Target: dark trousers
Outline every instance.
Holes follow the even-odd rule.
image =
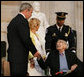
[[[10,72],[11,76],[26,76],[27,72],[27,69],[28,63],[11,63],[10,61]]]

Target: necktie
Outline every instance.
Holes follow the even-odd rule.
[[[62,56],[64,56],[64,53],[59,54]]]
[[[59,32],[61,32],[61,28],[59,28]]]

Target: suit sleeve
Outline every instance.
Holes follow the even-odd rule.
[[[68,39],[69,37],[69,42],[70,44],[69,43],[70,50],[76,50],[75,43],[74,34],[72,29],[70,27],[69,30],[70,28],[70,33]]]
[[[20,22],[22,23],[18,22],[16,27],[17,29],[18,36],[19,36],[22,42],[26,48],[32,52],[32,54],[35,54],[37,50],[36,49],[34,45],[31,40],[30,35],[30,30],[27,22],[23,23],[25,22]]]
[[[46,30],[45,43],[45,47],[46,51],[50,51],[51,49],[51,45],[52,39],[50,30],[47,28]]]
[[[39,65],[41,68],[45,70],[45,68],[46,70],[49,65],[50,60],[49,55],[45,61],[44,62],[42,58],[39,59],[41,60],[38,60]]]
[[[75,55],[77,54],[73,53],[73,57],[72,61],[73,59],[73,64],[77,64],[79,66],[75,69],[76,73],[77,71],[79,75],[83,75],[83,62],[79,60],[79,58]]]
[[[74,52],[72,56],[74,58],[72,59],[74,64],[76,64],[80,65],[82,63],[76,55]]]

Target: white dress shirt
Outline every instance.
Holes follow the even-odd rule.
[[[65,51],[60,54],[59,52],[60,65],[60,70],[59,71],[67,72],[69,69],[67,63],[66,54],[65,56]]]
[[[25,15],[23,13],[19,12],[19,14],[20,14],[26,19]]]
[[[60,28],[60,33],[62,31],[63,25],[60,27],[59,26],[56,24],[58,31],[59,29]]]

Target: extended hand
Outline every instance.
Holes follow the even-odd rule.
[[[39,52],[37,51],[34,55],[34,57],[41,58],[41,56]]]
[[[75,64],[71,66],[71,71],[74,71],[78,65],[76,64]]]
[[[31,58],[30,61],[30,67],[33,68],[35,67],[35,64],[33,58]]]

